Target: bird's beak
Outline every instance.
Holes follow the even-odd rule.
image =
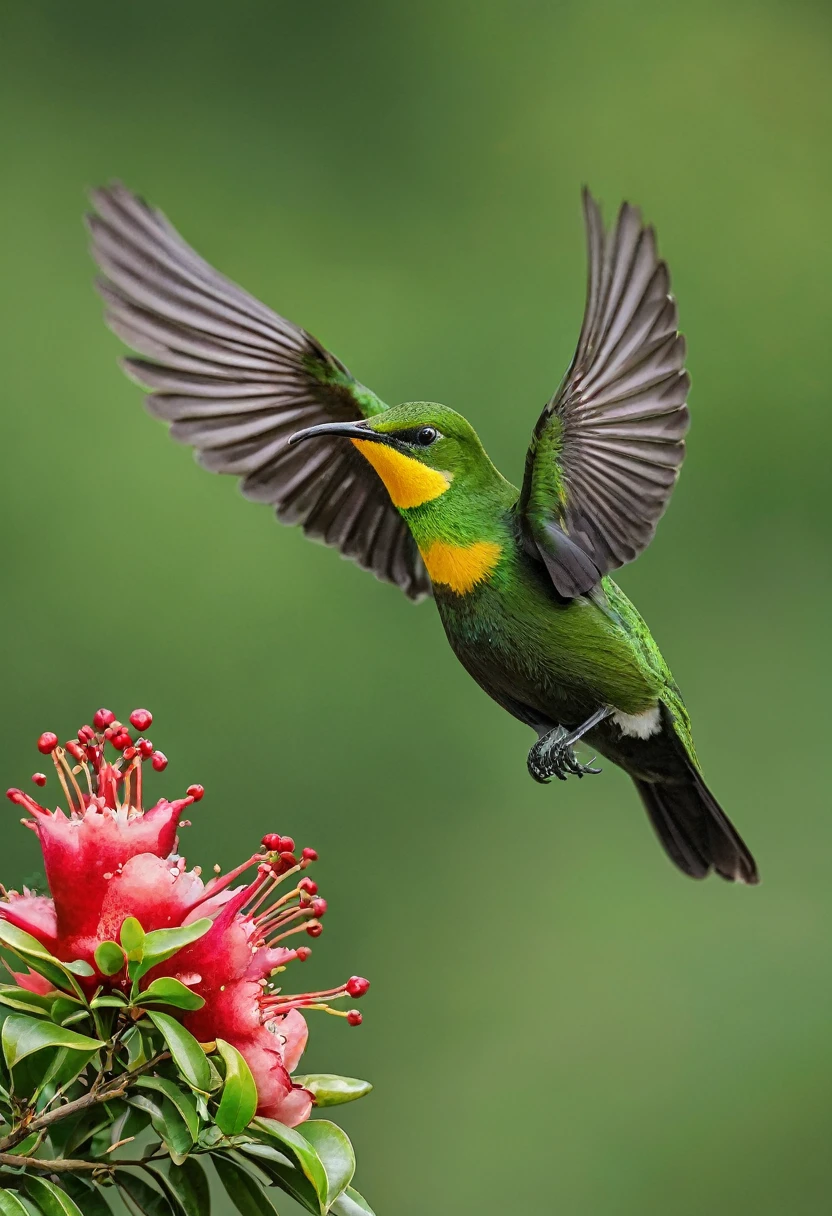
[[[387,436],[378,433],[369,428],[366,423],[344,422],[340,423],[324,423],[301,430],[293,434],[288,441],[290,446],[311,438],[328,435],[339,436],[345,438],[384,443],[389,441]]]

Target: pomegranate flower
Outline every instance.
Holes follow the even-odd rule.
[[[351,1026],[362,1022],[360,1012],[333,1009],[333,1000],[362,997],[370,984],[359,976],[324,991],[290,995],[281,986],[287,964],[308,958],[311,948],[297,939],[320,936],[326,905],[314,881],[302,873],[318,856],[310,847],[297,853],[293,839],[274,833],[263,837],[262,847],[229,872],[203,882],[199,866],[189,870],[178,850],[177,829],[190,825],[181,815],[204,797],[201,785],[190,785],[185,796],[172,801],[162,798],[146,811],[143,804],[144,764],[163,772],[168,760],[145,736],[153,716],[138,708],[124,725],[103,708],[62,747],[54,733],[46,732],[37,740],[40,753],[51,758],[69,810],[48,810],[22,789],[9,789],[8,798],[31,816],[22,821],[38,834],[51,896],[1,889],[0,918],[35,938],[53,957],[73,965],[85,995],[113,993],[132,1005],[159,979],[173,979],[189,991],[172,1012],[201,1044],[230,1043],[244,1058],[257,1087],[257,1114],[293,1128],[308,1119],[316,1094],[291,1078],[306,1045],[308,1030],[302,1010],[318,1009],[344,1017]],[[49,980],[31,971],[14,975],[19,987],[42,995],[50,989]],[[176,951],[148,950],[139,966],[135,942],[178,942]],[[174,938],[152,937],[158,930],[180,930]],[[45,774],[35,773],[32,781],[43,788]]]

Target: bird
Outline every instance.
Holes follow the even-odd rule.
[[[653,828],[671,861],[694,880],[715,873],[729,882],[758,883],[755,860],[704,781],[682,695],[645,622],[610,574],[639,555],[651,541],[681,469],[689,420],[686,351],[666,263],[659,257],[654,229],[625,201],[608,228],[596,198],[585,187],[582,194],[588,263],[585,309],[574,358],[534,426],[519,490],[498,472],[468,420],[446,405],[418,400],[389,407],[310,333],[277,314],[203,260],[160,211],[118,182],[94,191],[87,221],[107,325],[138,355],[122,360],[128,375],[145,389],[148,412],[168,424],[173,439],[191,446],[202,468],[239,477],[246,498],[273,506],[279,520],[328,545],[415,601],[433,596],[451,649],[474,680],[498,705],[536,733],[527,760],[528,773],[539,783],[597,774],[601,768],[581,760],[574,748],[580,740],[631,776]]]

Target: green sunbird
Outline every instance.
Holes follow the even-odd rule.
[[[273,505],[280,521],[295,524],[417,600],[433,594],[451,647],[467,671],[496,702],[538,734],[528,756],[528,770],[538,782],[601,771],[578,760],[573,746],[582,739],[631,775],[655,830],[671,861],[694,879],[715,871],[726,880],[757,883],[755,861],[703,781],[682,696],[644,621],[609,574],[646,548],[669,499],[684,456],[689,380],[667,267],[658,257],[654,232],[626,202],[612,230],[605,230],[597,202],[584,190],[589,270],[585,314],[574,361],[535,425],[520,491],[500,476],[468,421],[446,406],[417,401],[388,408],[311,335],[273,312],[212,268],[186,244],[163,215],[118,184],[95,192],[89,224],[109,326],[143,357],[124,360],[129,374],[150,391],[149,412],[169,423],[172,438],[192,445],[203,468],[240,477],[244,496]]]

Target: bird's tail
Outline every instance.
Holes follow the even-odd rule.
[[[633,778],[654,829],[669,857],[683,872],[696,879],[705,878],[712,869],[727,881],[755,884],[759,881],[756,865],[750,852],[696,770],[691,768],[683,780],[651,782]]]

